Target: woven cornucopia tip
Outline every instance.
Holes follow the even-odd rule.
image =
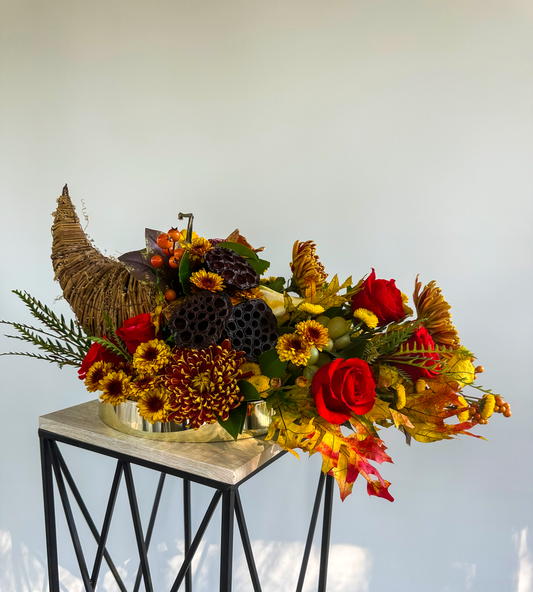
[[[52,260],[55,277],[59,282],[65,297],[83,328],[92,335],[102,337],[106,331],[106,327],[102,312],[106,312],[118,328],[128,318],[150,310],[153,299],[153,289],[133,278],[122,264],[101,254],[84,232],[68,192],[68,186],[65,185],[58,200],[52,227]]]

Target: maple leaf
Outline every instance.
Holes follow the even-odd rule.
[[[350,286],[352,281],[351,276],[345,280],[342,285],[339,282],[338,277],[336,274],[325,288],[317,290],[316,283],[312,282],[306,287],[305,300],[311,303],[320,305],[325,309],[333,307],[340,306],[351,299],[351,295],[353,294],[353,290],[351,290],[346,294],[342,295],[338,295],[339,291]]]
[[[376,468],[370,464],[369,460],[380,463],[393,461],[385,452],[386,448],[382,441],[372,433],[365,418],[358,423],[354,418],[354,425],[359,425],[359,430],[349,436],[343,436],[340,426],[331,424],[319,416],[310,399],[292,399],[297,405],[297,409],[290,409],[282,405],[274,407],[275,413],[266,439],[274,439],[280,446],[296,455],[294,449],[299,448],[311,455],[318,453],[322,456],[322,471],[333,476],[338,483],[341,499],[344,500],[351,492],[356,478],[360,473],[370,484],[375,480],[371,477],[376,477],[385,491],[387,486]],[[369,492],[377,490],[373,485]],[[387,499],[393,499],[382,494]]]

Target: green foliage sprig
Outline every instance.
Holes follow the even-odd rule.
[[[13,290],[14,294],[18,296],[30,311],[31,315],[43,324],[47,329],[42,329],[20,323],[0,320],[0,324],[11,325],[20,335],[5,335],[9,338],[18,339],[30,343],[45,352],[45,355],[28,352],[12,352],[0,353],[0,355],[18,355],[41,359],[58,364],[61,369],[64,365],[80,366],[91,345],[91,340],[80,327],[71,320],[67,321],[62,314],[60,318],[46,306],[26,292]]]

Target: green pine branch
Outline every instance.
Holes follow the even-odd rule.
[[[61,367],[68,365],[80,366],[91,345],[91,340],[80,327],[71,320],[67,321],[63,315],[58,316],[46,306],[26,292],[12,290],[17,295],[29,309],[32,316],[38,320],[44,325],[45,329],[38,328],[25,324],[0,320],[0,324],[9,325],[18,332],[18,335],[5,335],[9,338],[16,339],[29,343],[45,352],[45,355],[28,352],[13,352],[1,353],[0,355],[21,355],[56,363]]]

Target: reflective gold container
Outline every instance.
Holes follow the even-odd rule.
[[[231,441],[234,439],[217,423],[204,425],[197,429],[188,429],[182,424],[156,422],[152,424],[139,415],[136,402],[132,401],[127,401],[114,406],[108,403],[100,402],[99,409],[99,415],[103,422],[109,426],[123,433],[153,440],[176,442],[214,442]],[[249,403],[243,433],[239,435],[238,439],[257,437],[267,433],[271,418],[265,402],[260,400],[259,402]]]

